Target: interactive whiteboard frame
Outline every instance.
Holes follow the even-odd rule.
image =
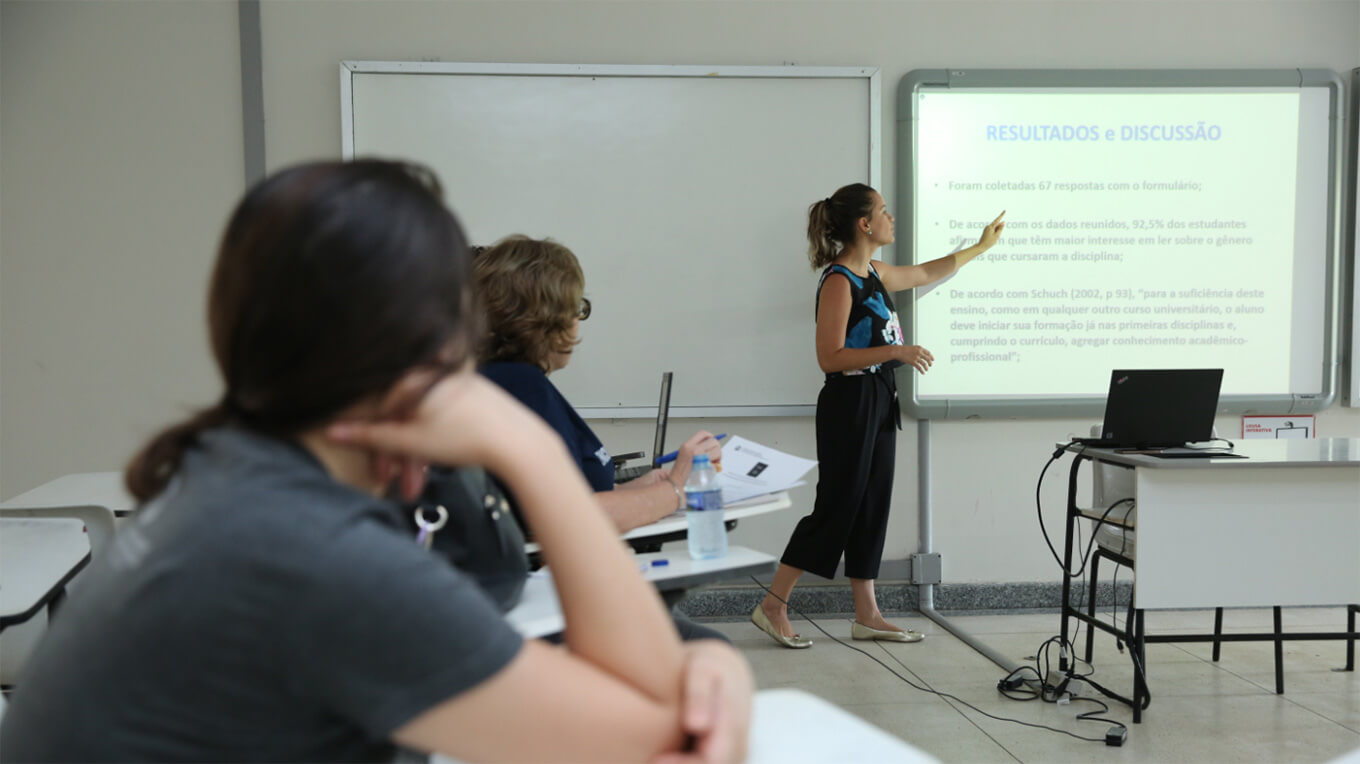
[[[904,265],[920,261],[923,253],[916,253],[916,186],[919,157],[916,137],[918,93],[922,88],[992,90],[1050,88],[1134,89],[1151,88],[1186,88],[1319,87],[1328,89],[1330,127],[1329,131],[1325,285],[1327,304],[1323,321],[1322,388],[1318,393],[1252,396],[1224,395],[1219,398],[1219,413],[1293,414],[1319,411],[1330,405],[1336,396],[1338,363],[1336,332],[1338,326],[1340,255],[1342,248],[1343,159],[1345,155],[1344,90],[1341,78],[1334,71],[1319,69],[1266,70],[1044,70],[933,69],[909,71],[900,81],[897,94],[897,220],[901,231],[896,260]],[[904,411],[918,419],[933,419],[1100,416],[1104,408],[1104,395],[1036,397],[1023,400],[968,397],[919,399],[918,375],[906,366],[898,370],[898,387],[912,392],[903,402]],[[909,291],[899,298],[900,313],[908,343],[916,343],[915,294]]]
[[[1342,349],[1349,348],[1345,365],[1349,383],[1346,387],[1346,405],[1350,407],[1360,407],[1360,67],[1352,70],[1351,104],[1349,114],[1351,122],[1349,148],[1349,179],[1342,189],[1351,193],[1349,203],[1343,203],[1343,208],[1354,211],[1350,223],[1347,242],[1349,277],[1346,281],[1350,289],[1349,299],[1345,301],[1347,308],[1342,325],[1347,330],[1341,333]]]

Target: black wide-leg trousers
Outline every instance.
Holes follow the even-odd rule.
[[[846,577],[875,580],[878,576],[891,500],[895,457],[896,431],[901,426],[894,379],[891,370],[871,374],[830,377],[819,394],[816,413],[816,444],[819,472],[813,512],[799,521],[780,560],[784,563],[825,578],[833,578],[840,558],[844,553]]]

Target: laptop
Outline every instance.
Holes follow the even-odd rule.
[[[647,464],[632,466],[622,466],[627,460],[643,456],[646,452],[637,452],[615,456],[615,483],[620,484],[635,479],[652,470],[663,455],[670,401],[673,372],[663,372],[662,377],[651,460]]]
[[[1165,369],[1161,370],[1112,370],[1101,438],[1078,438],[1076,442],[1090,447],[1120,449],[1154,450],[1183,447],[1189,443],[1213,440],[1213,427],[1223,373],[1223,369]],[[1202,452],[1188,452],[1192,455],[1209,455]]]

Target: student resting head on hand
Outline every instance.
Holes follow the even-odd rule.
[[[86,573],[26,666],[0,730],[0,760],[348,761],[390,759],[399,745],[468,760],[641,760],[683,752],[690,734],[709,761],[743,757],[751,688],[749,669],[731,647],[711,642],[683,646],[653,590],[641,577],[562,444],[541,419],[471,371],[470,273],[464,238],[428,170],[406,164],[371,160],[307,164],[281,171],[253,187],[237,207],[223,236],[207,300],[211,348],[225,387],[218,403],[153,438],[127,467],[127,485],[143,505]],[[393,475],[408,499],[420,491],[425,463],[484,466],[513,488],[550,564],[569,630],[565,650],[519,637],[470,578],[417,544],[389,492]]]

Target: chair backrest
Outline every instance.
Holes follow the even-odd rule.
[[[1094,512],[1102,513],[1114,503],[1121,500],[1134,497],[1134,472],[1133,468],[1096,461],[1092,463],[1092,500],[1091,507]],[[1136,508],[1126,504],[1116,508],[1108,515],[1113,520],[1133,522],[1136,517]],[[1102,425],[1096,424],[1091,427],[1091,437],[1100,437],[1102,433]]]

